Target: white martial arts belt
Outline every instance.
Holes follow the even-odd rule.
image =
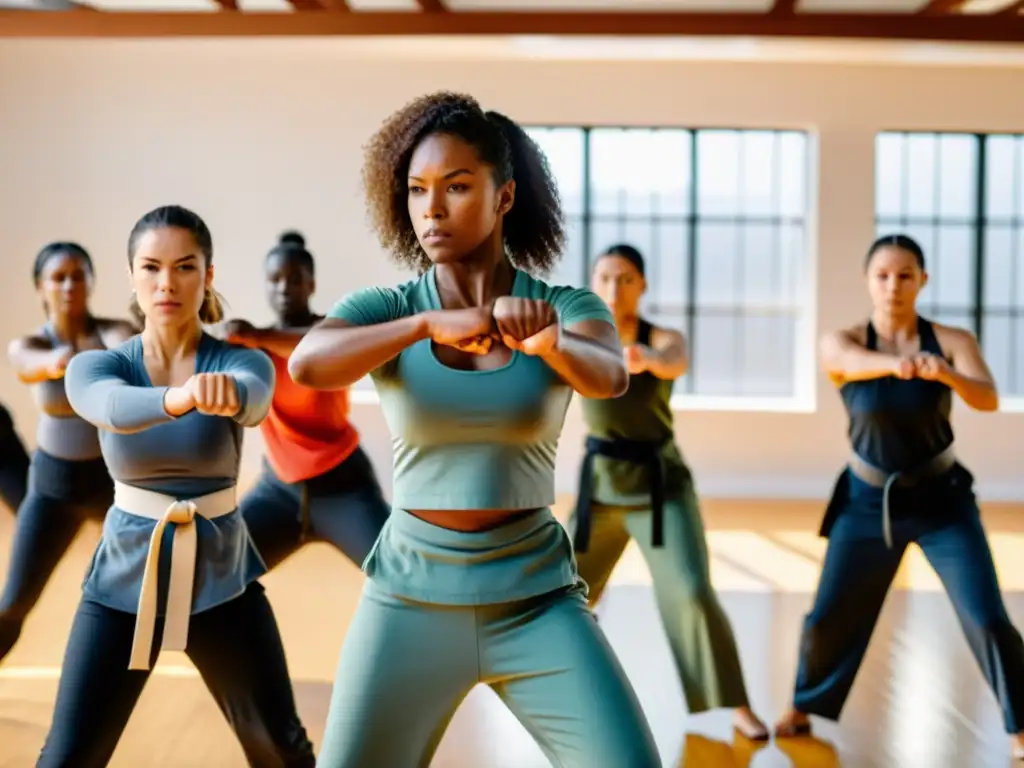
[[[231,513],[237,509],[236,488],[232,487],[193,499],[179,500],[175,497],[115,482],[114,505],[128,514],[157,521],[151,536],[140,592],[133,643],[129,665],[130,670],[148,670],[154,639],[158,600],[158,567],[164,531],[168,523],[175,523],[164,627],[160,650],[184,651],[187,643],[197,556],[197,532],[194,520],[195,515],[211,520]]]

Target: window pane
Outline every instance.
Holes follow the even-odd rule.
[[[1012,256],[1014,293],[1013,296],[1014,306],[1018,308],[1024,309],[1024,222],[1023,222],[1016,228],[1014,240],[1016,246]]]
[[[780,301],[788,302],[790,306],[797,307],[801,305],[803,299],[802,289],[804,285],[804,267],[807,258],[805,233],[804,224],[784,224],[779,227],[779,251],[780,255],[779,270],[777,279],[780,287]]]
[[[902,181],[906,186],[906,193],[904,215],[918,217],[930,217],[937,214],[937,164],[939,157],[937,136],[931,134],[910,134],[905,145],[906,158],[905,167],[906,178]]]
[[[780,187],[779,179],[780,173],[776,162],[779,142],[778,134],[765,131],[746,131],[742,133],[741,150],[741,179],[742,191],[739,212],[746,215],[765,216],[773,214],[778,204],[778,197],[776,191]]]
[[[596,214],[625,216],[680,215],[686,214],[690,179],[690,134],[684,130],[664,129],[601,129],[593,129],[590,134],[590,179],[591,211]]]
[[[1017,278],[1014,272],[1013,251],[1014,242],[1013,231],[1010,227],[990,224],[985,230],[984,302],[986,310],[997,309],[1007,309],[1014,305],[1014,296]]]
[[[776,204],[778,212],[782,216],[803,218],[807,210],[807,186],[809,167],[807,155],[807,134],[792,132],[784,132],[779,134],[780,138],[776,163],[778,169],[779,181]]]
[[[702,307],[710,307],[735,306],[739,301],[738,290],[741,273],[739,267],[739,240],[742,228],[735,224],[706,223],[698,222],[696,244],[696,273],[695,277],[697,302]]]
[[[1010,369],[1012,374],[1008,377],[1005,391],[1008,395],[1015,396],[1024,395],[1024,356],[1021,352],[1021,346],[1024,341],[1024,318],[1016,317],[1012,321],[1010,342],[1008,346],[1012,361]]]
[[[1019,181],[1018,168],[1019,140],[1011,136],[990,136],[986,143],[986,192],[986,216],[990,218],[1008,218],[1013,215],[1015,208],[1015,176]]]
[[[875,207],[877,216],[899,218],[903,213],[903,188],[906,178],[904,149],[906,141],[904,134],[883,133],[876,136],[875,159],[876,177],[875,181],[876,191]]]
[[[697,187],[698,193],[697,210],[702,215],[728,215],[733,216],[742,211],[740,191],[741,171],[739,160],[741,152],[740,132],[734,131],[702,131],[697,134]]]
[[[779,226],[772,224],[751,224],[743,226],[741,241],[743,250],[739,261],[742,304],[748,307],[778,306],[784,302],[782,283]]]
[[[582,219],[575,216],[567,216],[565,224],[566,232],[566,244],[564,254],[560,262],[555,265],[549,277],[550,282],[554,284],[579,286],[585,285],[588,277],[586,259],[584,251]]]
[[[982,327],[984,356],[995,379],[998,389],[1004,394],[1008,394],[1012,381],[1015,377],[1014,364],[1013,338],[1014,322],[1008,315],[991,315],[984,318]]]
[[[741,330],[744,347],[742,383],[746,394],[752,396],[784,396],[792,393],[795,389],[796,351],[796,314],[752,314],[744,318]]]
[[[590,244],[591,252],[588,256],[588,264],[593,263],[593,258],[598,254],[603,252],[612,245],[626,241],[625,231],[627,223],[622,219],[599,217],[594,217],[590,222]]]
[[[692,385],[694,393],[721,396],[784,396],[794,392],[796,317],[790,314],[776,315],[763,313],[749,314],[734,311],[712,312],[701,311],[696,318],[693,368],[694,378]]]
[[[688,272],[688,227],[682,224],[664,222],[656,225],[657,250],[647,259],[647,290],[643,307],[653,322],[663,324],[685,332],[686,307],[689,287]]]
[[[931,301],[943,307],[958,308],[966,308],[972,306],[974,299],[976,263],[973,235],[975,227],[952,225],[937,228],[937,247],[933,249],[931,259],[934,265],[934,275],[930,286],[932,290]]]
[[[976,218],[976,181],[978,158],[978,140],[974,136],[958,134],[949,134],[941,137],[937,171],[939,178],[939,214],[945,217],[964,219]]]
[[[556,181],[562,202],[563,210],[567,216],[583,214],[583,198],[584,170],[583,166],[584,148],[584,131],[579,128],[528,128],[527,132],[539,146],[546,155],[550,169]]]

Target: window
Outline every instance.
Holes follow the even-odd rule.
[[[629,242],[645,254],[649,287],[642,310],[653,322],[684,331],[690,348],[691,368],[675,390],[697,395],[790,398],[797,395],[797,341],[803,319],[808,165],[806,134],[793,131],[535,127],[528,130],[547,155],[565,207],[569,237],[563,261],[552,278],[558,282],[587,286],[593,256],[616,242]]]
[[[970,328],[978,337],[1001,391],[1008,396],[1024,396],[1024,357],[1017,353],[1024,337],[1024,136],[950,133],[907,133],[885,132],[876,138],[876,229],[880,235],[902,231],[917,239],[925,251],[930,281],[920,296],[922,314],[938,321]]]

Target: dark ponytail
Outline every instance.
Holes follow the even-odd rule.
[[[160,229],[183,229],[191,234],[204,258],[207,267],[213,264],[213,247],[211,231],[199,215],[190,210],[178,205],[170,205],[157,208],[145,214],[134,226],[129,236],[128,245],[128,262],[131,269],[139,239],[149,231]],[[223,297],[211,288],[207,288],[199,312],[199,320],[206,325],[219,323],[225,317]],[[145,317],[134,295],[128,310],[140,327],[145,325]]]

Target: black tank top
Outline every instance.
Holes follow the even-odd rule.
[[[846,383],[839,389],[849,417],[849,438],[854,452],[871,465],[890,472],[905,471],[923,464],[942,452],[953,443],[954,437],[950,419],[953,392],[946,385],[917,378],[904,380],[889,376],[871,380]],[[931,322],[919,317],[918,323],[921,351],[944,356]],[[869,321],[866,333],[866,349],[877,350],[877,332]]]

